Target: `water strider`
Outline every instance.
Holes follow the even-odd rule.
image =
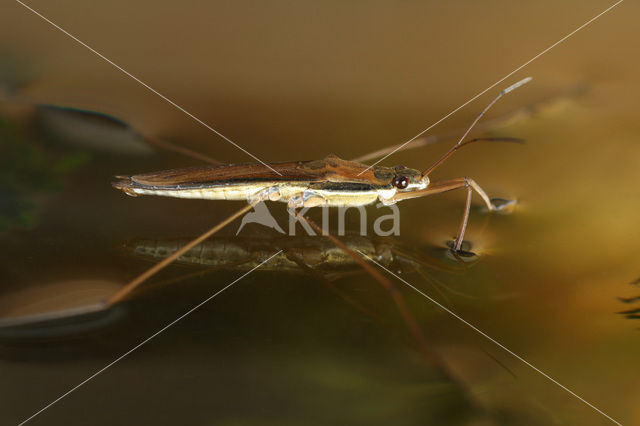
[[[499,209],[480,186],[471,178],[464,177],[432,182],[429,175],[461,147],[483,139],[465,140],[469,133],[491,106],[504,95],[529,82],[530,76],[508,87],[498,94],[482,111],[470,125],[456,144],[428,168],[422,171],[401,166],[390,167],[376,166],[341,159],[334,155],[330,155],[321,160],[271,163],[266,167],[261,163],[216,165],[168,170],[120,177],[111,185],[131,196],[152,195],[182,198],[218,200],[244,200],[250,203],[210,230],[166,258],[125,286],[109,300],[109,304],[116,303],[151,276],[240,216],[262,201],[277,201],[286,202],[291,213],[297,209],[316,206],[345,207],[364,206],[378,201],[385,205],[391,205],[403,200],[438,194],[456,189],[466,188],[467,194],[463,216],[455,240],[453,251],[460,252],[470,212],[472,192],[478,193],[490,212]],[[351,256],[378,281],[389,281],[383,278],[354,252],[329,235],[330,239]],[[520,141],[512,138],[494,138],[489,140]],[[319,231],[308,218],[302,218]]]
[[[256,272],[311,276],[326,282],[332,282],[364,273],[358,263],[346,252],[328,239],[314,236],[284,236],[275,233],[260,236],[242,237],[213,237],[186,252],[176,259],[176,263],[195,267],[195,271],[186,275],[208,273],[212,271],[233,271],[246,272],[260,265]],[[401,274],[415,273],[428,283],[450,304],[446,292],[466,298],[477,297],[457,290],[441,282],[433,273],[463,274],[480,259],[468,252],[464,257],[449,258],[438,251],[430,253],[407,244],[395,237],[368,237],[356,234],[347,234],[339,240],[351,250],[372,259],[389,269]],[[193,238],[163,239],[134,238],[124,243],[123,248],[127,253],[138,258],[156,262],[179,250],[190,242]],[[483,298],[493,299],[509,297],[509,295],[491,295],[483,294]],[[151,285],[146,288],[167,284],[163,282]],[[281,251],[273,257],[274,250]]]

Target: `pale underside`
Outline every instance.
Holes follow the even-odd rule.
[[[262,182],[258,183],[228,184],[224,185],[183,188],[178,187],[172,188],[147,188],[133,187],[129,190],[136,195],[152,195],[191,199],[224,200],[253,200],[257,199],[286,202],[293,208],[324,206],[337,207],[359,206],[371,204],[378,200],[386,204],[393,204],[392,198],[396,192],[396,188],[385,189],[375,188],[346,189],[332,188],[311,188],[312,182],[300,182],[283,184],[282,182]]]

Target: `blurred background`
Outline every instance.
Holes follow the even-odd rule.
[[[640,276],[638,231],[640,160],[638,4],[625,2],[429,131],[433,136],[466,127],[501,88],[529,75],[534,81],[503,98],[488,114],[487,120],[509,117],[471,135],[522,137],[527,144],[486,143],[466,148],[439,169],[434,178],[472,177],[493,197],[520,200],[511,214],[487,215],[479,205],[472,211],[466,238],[476,256],[461,263],[445,247],[457,230],[465,195],[453,193],[401,203],[401,236],[388,244],[408,254],[397,270],[404,278],[620,422],[629,425],[640,421],[638,370],[640,288],[634,282]],[[150,240],[156,245],[195,236],[241,207],[243,203],[128,197],[110,187],[112,176],[202,164],[197,160],[157,146],[160,140],[227,162],[248,162],[252,159],[16,2],[5,2],[0,9],[0,374],[0,424],[19,423],[242,274],[242,267],[217,256],[209,265],[181,263],[158,275],[128,300],[106,312],[85,312],[157,261],[136,246]],[[252,2],[87,2],[30,0],[27,4],[264,161],[317,160],[331,153],[346,159],[406,141],[614,3],[605,1],[525,2],[486,1]],[[351,264],[324,271],[257,271],[32,420],[30,424],[196,424],[200,425],[329,424],[609,424],[605,418],[401,283],[394,280],[437,360],[423,356],[387,291]],[[383,163],[426,169],[454,140],[393,155]],[[273,241],[254,225],[235,238],[236,223],[211,244],[240,244],[254,261],[255,239]],[[302,238],[285,241],[289,250],[306,250],[313,244]],[[286,220],[285,205],[270,208],[278,220]]]

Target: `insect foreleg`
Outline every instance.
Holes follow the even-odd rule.
[[[467,196],[463,218],[457,234],[455,245],[455,252],[459,251],[462,243],[468,220],[471,202],[472,191],[475,190],[480,196],[486,205],[489,211],[494,211],[498,209],[491,201],[489,197],[483,189],[472,179],[465,177],[436,182],[429,185],[426,189],[402,193],[398,193],[393,197],[393,201],[398,201],[406,199],[422,197],[442,193],[461,188],[467,188]]]
[[[491,212],[497,209],[486,193],[472,178],[462,177],[443,181],[432,182],[426,189],[407,192],[397,192],[391,200],[395,202],[408,199],[417,198],[438,194],[460,188],[470,187],[478,193]]]

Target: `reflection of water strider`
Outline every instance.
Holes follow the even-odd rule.
[[[351,256],[328,239],[308,236],[293,237],[278,236],[274,238],[220,237],[210,239],[189,250],[175,260],[181,263],[199,265],[225,270],[251,270],[273,256],[274,250],[282,251],[262,266],[259,270],[298,274],[307,273],[309,269],[334,277],[341,273],[361,269]],[[340,240],[351,250],[368,256],[386,267],[405,271],[425,268],[452,271],[460,269],[437,261],[430,263],[424,260],[424,253],[409,253],[409,249],[403,246],[398,239],[390,238],[382,238],[372,239],[357,235],[348,235]],[[135,255],[150,259],[161,259],[185,246],[191,239],[160,240],[152,239],[138,239],[126,244],[127,249]]]
[[[351,297],[332,282],[364,271],[359,256],[353,256],[356,252],[398,272],[417,272],[445,297],[441,290],[444,286],[425,272],[436,269],[451,272],[461,271],[465,267],[436,260],[431,264],[424,260],[424,253],[412,253],[395,238],[380,238],[373,240],[357,234],[341,238],[338,245],[332,240],[310,236],[278,236],[274,238],[220,237],[210,239],[184,252],[175,261],[195,265],[200,265],[216,270],[260,271],[281,274],[306,274],[319,280],[346,302],[376,321],[378,316],[365,307],[358,298]],[[437,367],[441,374],[460,389],[474,407],[480,408],[475,398],[460,379],[452,372],[441,357],[427,341],[419,324],[400,291],[386,278],[374,276],[390,295],[417,349],[433,367]],[[186,238],[174,240],[134,240],[126,244],[127,250],[138,256],[154,259],[163,258],[169,254],[182,251],[192,240]],[[465,261],[470,262],[477,259],[464,252],[459,255],[470,256]],[[385,328],[384,321],[377,321]],[[274,249],[279,251],[274,255]]]

